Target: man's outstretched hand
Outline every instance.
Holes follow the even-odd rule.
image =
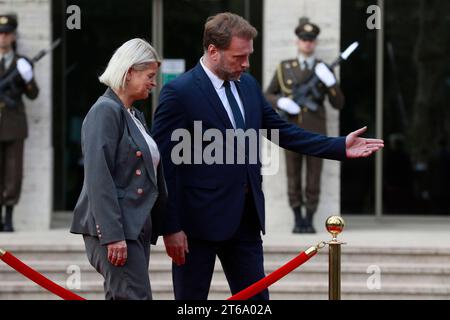
[[[380,139],[369,139],[358,137],[362,134],[367,130],[367,126],[362,128],[357,130],[349,134],[346,138],[346,154],[347,158],[356,158],[367,157],[384,147],[384,141]]]

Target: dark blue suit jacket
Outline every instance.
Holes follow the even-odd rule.
[[[245,204],[245,190],[248,186],[252,193],[260,223],[261,230],[265,232],[264,196],[262,190],[261,165],[259,161],[255,164],[174,164],[171,160],[172,148],[180,142],[171,140],[172,131],[183,128],[194,134],[194,121],[202,121],[202,131],[213,128],[220,130],[225,138],[225,130],[233,128],[225,109],[210,80],[200,64],[164,86],[160,95],[159,105],[155,113],[152,134],[160,148],[169,196],[168,207],[165,217],[164,234],[169,234],[182,230],[190,237],[213,241],[220,241],[230,239],[238,228]],[[247,129],[279,129],[279,146],[300,153],[329,159],[340,160],[345,159],[345,137],[332,138],[308,132],[281,119],[264,97],[257,81],[250,74],[243,74],[239,82],[235,82],[245,109],[245,123]],[[203,148],[209,143],[203,141]]]

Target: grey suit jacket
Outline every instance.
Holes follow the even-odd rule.
[[[82,127],[82,149],[84,157],[84,182],[82,190],[75,208],[71,229],[72,233],[94,236],[98,237],[102,245],[123,240],[136,240],[149,216],[151,214],[152,230],[151,241],[154,245],[161,232],[161,224],[167,200],[167,191],[161,161],[157,169],[157,177],[155,177],[151,154],[146,142],[130,115],[117,96],[109,87],[104,95],[100,97],[87,114]],[[138,117],[148,131],[143,114],[136,110]]]

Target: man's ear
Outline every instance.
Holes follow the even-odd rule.
[[[219,56],[219,51],[217,47],[215,45],[211,44],[208,47],[208,53],[210,57],[213,61],[217,61]]]

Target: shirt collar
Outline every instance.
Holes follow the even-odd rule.
[[[221,79],[206,66],[203,61],[203,57],[201,58],[200,59],[200,63],[205,72],[211,81],[216,90],[218,90],[222,88],[225,80]],[[238,79],[237,82],[240,82],[240,79]],[[229,81],[232,82],[234,81]]]
[[[135,107],[130,107],[132,108],[127,108],[127,111],[134,117],[136,117],[136,112],[134,108]]]
[[[221,79],[210,70],[203,62],[203,56],[200,60],[200,63],[207,75],[211,81],[214,87],[218,90],[222,88],[224,82],[225,81]]]
[[[303,66],[304,61],[306,61],[308,65],[309,68],[312,68],[314,66],[315,60],[315,56],[313,55],[309,57],[305,57],[303,54],[299,54],[298,59],[300,63],[301,66]]]
[[[2,55],[0,55],[0,59],[4,58],[6,62],[7,61],[12,59],[14,55],[14,51],[12,50],[11,50],[6,53]]]

